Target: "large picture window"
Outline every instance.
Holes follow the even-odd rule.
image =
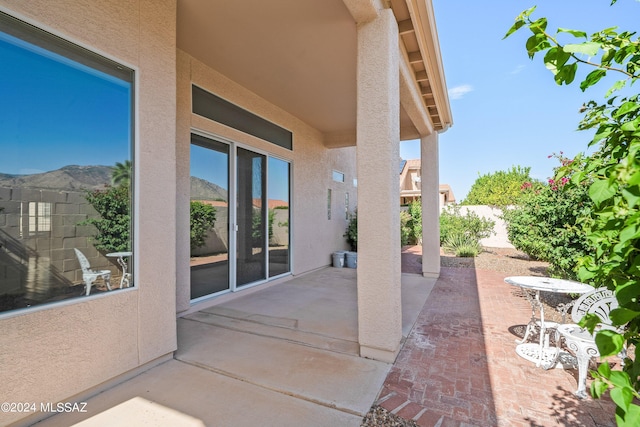
[[[128,68],[5,14],[0,13],[0,170],[0,312],[24,308],[133,286],[132,198],[133,170],[133,122],[134,72]]]

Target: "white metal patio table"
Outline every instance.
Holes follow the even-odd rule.
[[[593,287],[583,283],[567,280],[547,277],[527,276],[512,276],[504,279],[506,283],[535,292],[534,298],[527,292],[527,296],[532,308],[532,315],[526,327],[524,338],[516,345],[516,353],[527,360],[534,362],[537,367],[541,366],[546,370],[556,365],[560,351],[559,346],[553,348],[549,347],[549,336],[546,329],[557,329],[558,323],[545,321],[544,306],[540,300],[540,291],[568,294],[583,294],[593,290]],[[540,329],[538,343],[530,343],[526,342],[529,335],[536,328]],[[539,318],[536,318],[536,308],[539,308]]]

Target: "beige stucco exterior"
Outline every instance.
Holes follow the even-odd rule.
[[[421,199],[422,187],[422,163],[421,159],[409,159],[404,162],[400,175],[400,205],[406,205],[414,201]],[[439,184],[439,204],[440,210],[449,204],[455,203],[455,197],[451,187],[447,184]]]
[[[330,265],[332,251],[346,249],[345,193],[349,193],[349,209],[359,208],[358,320],[361,356],[392,361],[399,349],[401,339],[398,157],[400,139],[421,138],[423,167],[422,199],[424,214],[425,274],[437,275],[435,245],[437,238],[437,133],[449,128],[451,120],[431,1],[317,0],[304,3],[292,0],[233,2],[186,0],[107,0],[93,3],[82,0],[0,0],[0,10],[135,69],[136,74],[135,235],[135,288],[76,299],[37,308],[0,314],[0,395],[22,402],[57,402],[77,396],[171,354],[176,348],[176,316],[198,307],[190,302],[189,225],[190,133],[195,132],[253,149],[292,163],[291,212],[291,276],[295,276]],[[194,84],[293,133],[293,151],[281,147],[192,113],[191,92]],[[0,424],[19,420],[24,414],[3,414]],[[327,190],[332,190],[331,220],[327,215]],[[333,181],[332,171],[344,173],[344,182]]]
[[[293,174],[292,221],[293,226],[292,237],[293,256],[292,275],[300,274],[328,265],[332,251],[346,249],[346,242],[342,236],[347,225],[345,213],[345,193],[349,192],[349,203],[352,208],[357,205],[357,190],[354,186],[356,147],[328,149],[323,145],[323,134],[294,116],[261,98],[179,49],[178,54],[178,114],[176,148],[178,163],[178,194],[182,196],[182,202],[177,203],[178,235],[176,260],[178,267],[177,307],[179,313],[191,308],[189,297],[189,214],[188,210],[189,190],[189,159],[190,133],[194,131],[247,146],[291,162]],[[294,151],[288,150],[195,114],[191,112],[191,87],[192,83],[291,131],[294,136]],[[332,189],[332,216],[330,221],[327,216],[327,189]],[[332,179],[333,169],[345,173],[345,182],[337,182]]]
[[[0,315],[0,395],[17,402],[58,402],[176,350],[175,295],[175,210],[166,208],[175,204],[175,81],[175,37],[176,9],[174,1],[139,0],[114,0],[102,2],[66,1],[63,8],[48,0],[24,2],[2,0],[0,10],[4,11],[135,69],[138,75],[136,105],[137,138],[136,179],[137,184],[136,247],[136,287],[117,293],[67,301],[56,305]],[[17,420],[26,414],[2,414],[1,424]]]

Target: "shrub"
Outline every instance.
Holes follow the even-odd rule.
[[[263,243],[262,241],[264,230],[262,211],[261,209],[254,209],[252,216],[252,243],[254,247],[260,247]],[[275,209],[268,209],[267,213],[268,225],[268,243],[271,244],[273,240],[274,232],[273,226],[276,214]]]
[[[216,217],[216,209],[212,206],[199,201],[190,201],[190,244],[191,250],[204,246],[208,231],[214,228]]]
[[[474,237],[478,241],[483,238],[489,237],[494,231],[495,222],[486,218],[478,216],[475,212],[469,211],[462,216],[460,207],[456,205],[449,205],[442,210],[440,214],[440,242],[441,246],[450,236],[457,234],[467,234]]]
[[[349,220],[347,228],[345,233],[342,237],[346,237],[348,243],[353,251],[357,251],[357,241],[358,237],[357,222],[357,211],[352,212],[354,213],[349,214]]]
[[[469,234],[461,232],[456,232],[448,235],[444,243],[443,248],[447,251],[453,253],[458,257],[475,257],[481,252],[482,248],[477,238]]]
[[[91,238],[96,249],[103,252],[112,252],[131,251],[130,230],[130,203],[129,190],[128,186],[123,185],[114,187],[109,186],[102,190],[98,190],[90,191],[85,194],[85,199],[89,202],[101,217],[91,217],[79,223],[79,225],[93,225],[97,230],[97,234]]]
[[[408,211],[410,218],[408,223],[409,231],[409,244],[422,244],[422,216],[421,201],[414,201],[409,204]]]
[[[535,186],[523,186],[523,194],[519,204],[511,209],[506,209],[503,213],[510,242],[519,250],[536,259],[550,262],[549,272],[553,276],[577,280],[577,271],[579,259],[590,253],[591,249],[580,219],[588,216],[592,206],[586,185],[565,186],[569,179],[565,178],[558,182],[551,179],[548,184]],[[560,156],[560,160],[563,164],[568,161]]]
[[[556,171],[555,180],[565,180],[568,187],[582,191],[588,187],[587,193],[592,203],[590,212],[581,218],[582,229],[595,250],[581,259],[577,277],[582,281],[595,283],[614,291],[619,307],[611,311],[610,318],[620,333],[605,329],[596,332],[595,341],[602,358],[635,348],[634,355],[625,359],[622,370],[612,370],[606,360],[592,373],[594,377],[591,387],[591,395],[598,398],[608,391],[616,406],[615,416],[618,426],[635,426],[640,425],[640,329],[640,312],[638,304],[640,297],[640,233],[637,228],[640,220],[640,99],[637,94],[618,96],[611,96],[626,86],[630,86],[640,80],[640,44],[635,31],[618,31],[617,27],[610,27],[588,36],[586,32],[558,28],[554,34],[564,33],[575,37],[579,43],[561,44],[553,35],[553,30],[547,30],[547,18],[531,19],[535,6],[521,13],[507,33],[505,38],[524,27],[533,33],[525,43],[530,59],[540,52],[548,69],[552,71],[557,84],[572,84],[577,70],[589,67],[590,71],[579,85],[582,91],[599,83],[608,74],[621,78],[610,88],[601,102],[589,101],[582,109],[585,115],[578,129],[595,131],[589,146],[597,147],[597,151],[588,157],[578,156]],[[592,333],[601,320],[596,314],[584,316],[580,324]]]
[[[421,244],[422,240],[422,222],[421,201],[413,201],[408,205],[407,210],[401,210],[400,216],[401,246]]]
[[[412,232],[412,230],[409,224],[412,218],[408,211],[400,211],[400,215],[401,245],[403,246],[408,245]]]
[[[478,177],[472,186],[462,205],[486,205],[503,207],[512,204],[521,194],[520,189],[523,183],[532,181],[530,174],[530,167],[513,166],[509,171],[499,171],[483,175]]]

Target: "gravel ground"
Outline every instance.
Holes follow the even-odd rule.
[[[394,414],[379,406],[373,406],[369,412],[366,415],[360,427],[420,427],[413,421],[404,419]]]
[[[473,268],[490,270],[504,273],[509,276],[547,276],[548,263],[541,261],[532,260],[525,254],[514,249],[504,248],[484,248],[484,251],[475,258],[461,258],[442,252],[441,255],[441,265],[444,267]],[[545,306],[545,313],[548,320],[559,322],[562,320],[561,315],[556,309],[559,303],[568,303],[572,299],[569,295],[547,292],[540,292],[541,300]],[[515,296],[526,298],[524,289],[514,287],[510,293]]]
[[[473,268],[491,270],[505,273],[511,276],[518,276],[522,275],[535,276],[547,276],[547,271],[548,263],[540,261],[531,260],[527,255],[514,249],[504,248],[484,248],[484,251],[474,258],[466,258],[456,257],[443,251],[441,254],[441,266],[446,267]]]

